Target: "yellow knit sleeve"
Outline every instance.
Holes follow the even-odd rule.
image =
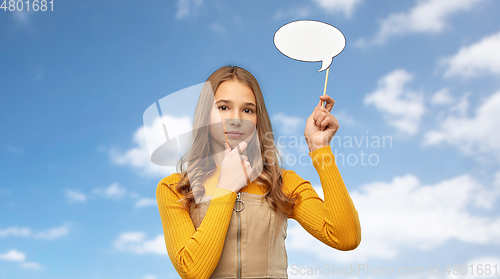
[[[289,217],[295,220],[308,232],[316,238],[327,245],[336,249],[346,251],[355,249],[361,243],[361,229],[357,210],[356,210],[337,167],[330,145],[318,149],[309,153],[313,161],[313,164],[319,175],[324,195],[324,202],[318,195],[312,186],[310,182],[302,178],[292,170],[285,170],[284,175],[283,186],[293,195],[297,193],[301,196],[295,205],[292,213]]]
[[[232,191],[220,188],[214,190],[213,197],[208,208],[205,216],[200,226],[196,230],[192,221],[188,210],[182,209],[179,200],[182,196],[175,191],[173,183],[179,181],[178,174],[174,174],[161,180],[157,186],[156,193],[156,197],[163,228],[166,247],[171,262],[181,278],[209,278],[217,266],[219,262],[237,194]]]

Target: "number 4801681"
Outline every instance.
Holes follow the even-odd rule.
[[[22,0],[8,0],[10,1],[4,0],[1,5],[0,8],[4,10],[5,11],[23,11],[25,7],[27,11],[46,11],[50,9],[50,11],[53,11],[53,0],[49,1],[43,0],[33,0],[30,4],[30,0],[27,0],[23,2]]]

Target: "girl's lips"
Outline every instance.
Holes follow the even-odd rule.
[[[238,138],[242,136],[244,134],[237,132],[227,132],[226,135],[227,133],[228,137],[234,138]]]

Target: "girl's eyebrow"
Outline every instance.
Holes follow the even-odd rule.
[[[222,99],[218,99],[220,100],[216,101],[216,103],[222,102],[223,103],[232,103],[232,101],[230,100]],[[244,105],[256,107],[256,105],[255,104],[251,102],[248,102],[244,104]]]

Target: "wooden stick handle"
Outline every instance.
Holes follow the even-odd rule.
[[[329,67],[328,66],[326,73],[325,83],[324,87],[324,91],[323,96],[326,95],[327,84],[328,80],[329,71]],[[322,100],[322,106],[326,105],[325,104],[324,100],[323,102]]]

